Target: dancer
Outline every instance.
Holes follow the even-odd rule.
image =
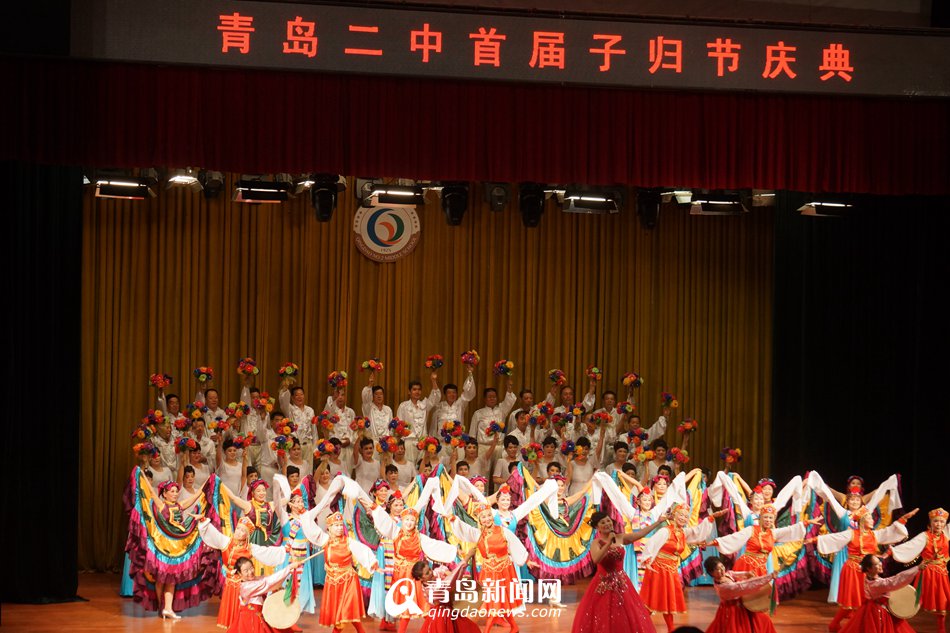
[[[234,505],[239,506],[255,525],[249,537],[250,542],[257,545],[277,545],[281,543],[282,535],[281,526],[275,508],[274,503],[266,500],[268,484],[262,480],[258,479],[248,484],[247,500],[241,498],[222,484],[221,489]],[[260,572],[270,572],[269,568],[261,567]]]
[[[212,523],[211,519],[195,513],[191,515],[198,520],[198,529],[202,540],[207,546],[220,551],[225,579],[225,585],[221,595],[221,599],[216,626],[227,629],[237,619],[240,606],[239,600],[242,577],[238,564],[240,560],[256,559],[268,567],[276,567],[286,559],[286,553],[282,547],[273,546],[265,547],[250,543],[249,536],[254,527],[253,522],[247,517],[242,517],[235,526],[233,534],[229,537],[221,533]]]
[[[886,529],[873,530],[873,517],[865,506],[851,515],[860,525],[855,529],[849,528],[840,532],[820,535],[817,540],[819,553],[826,555],[832,554],[847,548],[848,558],[841,571],[837,595],[838,611],[829,625],[829,630],[836,633],[840,628],[841,621],[849,616],[865,602],[863,585],[864,577],[860,562],[867,554],[876,554],[879,546],[898,542],[907,537],[906,523],[918,510],[911,511]]]
[[[862,590],[865,600],[863,605],[856,610],[849,622],[840,629],[842,633],[913,633],[913,629],[906,621],[891,614],[886,607],[890,592],[912,583],[920,568],[914,567],[903,571],[889,578],[881,578],[880,574],[884,571],[881,559],[876,555],[868,554],[861,560],[860,567],[863,575]]]
[[[591,559],[598,568],[578,607],[572,626],[572,633],[606,633],[614,631],[655,633],[655,628],[651,620],[650,610],[644,605],[623,569],[625,546],[643,537],[664,522],[665,518],[632,533],[616,534],[614,520],[606,513],[598,511],[593,514],[589,522],[596,531],[591,547]]]
[[[274,476],[274,504],[282,529],[282,543],[287,553],[287,563],[308,561],[295,570],[292,593],[297,599],[303,612],[314,613],[316,605],[313,590],[313,571],[312,560],[307,560],[311,554],[309,542],[301,527],[301,516],[307,510],[304,491],[300,485],[292,489],[286,479],[278,474]]]
[[[419,561],[412,567],[412,578],[426,587],[435,584],[444,589],[444,599],[427,612],[420,633],[481,633],[476,623],[466,617],[460,616],[456,617],[453,612],[456,595],[455,589],[459,578],[475,555],[476,548],[472,547],[453,572],[449,575],[442,573],[437,577],[430,565],[425,561]],[[439,571],[446,570],[444,566]]]
[[[922,560],[920,582],[920,604],[923,609],[934,614],[936,618],[939,632],[946,633],[946,614],[950,605],[950,582],[948,582],[947,563],[950,558],[948,543],[950,539],[950,530],[947,526],[948,512],[940,507],[929,512],[929,529],[906,542],[891,548],[895,561],[909,564],[919,556]]]
[[[711,557],[704,561],[705,570],[714,580],[716,591],[720,600],[720,604],[713,620],[705,633],[775,633],[775,628],[768,614],[748,611],[742,603],[741,597],[752,593],[774,581],[777,576],[777,572],[762,576],[755,576],[748,572],[727,572],[721,558]]]
[[[736,572],[750,572],[754,576],[765,576],[776,570],[772,555],[775,544],[804,540],[807,526],[821,524],[821,519],[808,520],[783,528],[775,528],[775,521],[777,513],[775,506],[768,504],[763,507],[759,516],[759,525],[750,526],[732,534],[718,538],[712,542],[724,554],[734,554],[744,548],[743,552],[736,561],[732,570]]]
[[[647,542],[643,556],[646,567],[642,584],[641,595],[644,602],[652,611],[661,613],[669,631],[673,630],[673,614],[685,613],[685,600],[679,566],[683,552],[688,544],[697,545],[705,542],[712,531],[715,519],[723,515],[726,511],[719,511],[708,516],[695,527],[687,527],[691,512],[686,505],[680,504],[673,509],[673,517],[667,527],[660,528]]]
[[[254,574],[254,562],[245,556],[237,560],[235,566],[239,573],[239,581],[235,584],[239,585],[240,608],[228,629],[228,633],[278,633],[264,619],[262,615],[263,603],[268,594],[278,589],[286,579],[301,563],[295,562],[267,577],[259,577]]]

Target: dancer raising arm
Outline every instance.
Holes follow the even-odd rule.
[[[946,633],[946,614],[950,606],[950,582],[948,582],[947,563],[950,558],[950,549],[947,544],[950,539],[950,530],[947,526],[948,512],[940,507],[929,512],[929,528],[909,541],[892,547],[894,559],[903,563],[910,563],[920,556],[921,580],[920,604],[924,610],[932,613],[936,616],[939,633]]]

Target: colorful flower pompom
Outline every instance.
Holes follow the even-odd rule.
[[[245,357],[238,362],[237,369],[237,373],[246,377],[259,374],[259,369],[254,359],[250,357]]]
[[[266,412],[269,413],[273,411],[275,407],[275,399],[268,394],[270,393],[266,392],[260,392],[259,397],[252,399],[252,407],[256,409],[262,409]]]
[[[159,389],[163,389],[169,386],[173,383],[173,377],[166,373],[159,372],[150,375],[149,382],[152,387]]]
[[[561,455],[568,456],[574,454],[576,446],[573,441],[568,440],[561,443],[560,449]]]
[[[542,405],[533,407],[528,414],[528,424],[534,427],[545,429],[548,427],[550,421],[548,416],[552,413],[544,413],[543,410],[550,410],[553,414],[553,407],[548,406],[546,407],[543,406],[549,404],[545,402]]]
[[[280,422],[278,427],[276,431],[279,436],[286,437],[288,438],[295,433],[297,429],[297,425],[291,420],[287,418],[283,418]]]
[[[298,365],[294,363],[290,362],[286,362],[279,367],[278,373],[279,377],[283,379],[296,377],[299,373],[300,369]]]
[[[603,373],[601,369],[593,365],[589,365],[585,372],[589,380],[596,381],[601,381],[603,378]]]
[[[661,401],[661,407],[679,408],[679,404],[674,395],[668,392],[662,392],[660,397]]]
[[[327,381],[330,387],[335,390],[345,388],[348,384],[347,380],[348,376],[347,372],[340,370],[333,370],[328,376]]]
[[[394,418],[389,422],[388,427],[396,437],[405,438],[411,434],[411,430],[410,425],[405,422],[405,421],[398,418]]]
[[[684,420],[678,425],[677,429],[679,433],[683,434],[687,434],[695,432],[698,430],[698,422],[693,419],[689,418]]]
[[[195,439],[188,437],[179,437],[175,444],[175,450],[177,454],[185,451],[195,451],[199,450],[199,445]]]
[[[336,446],[328,440],[323,439],[316,442],[314,453],[313,452],[314,458],[318,459],[322,457],[336,454]]]
[[[598,426],[610,424],[613,422],[613,417],[608,413],[602,411],[593,414],[590,419],[592,423]]]
[[[227,415],[235,417],[239,419],[250,413],[251,409],[250,405],[249,405],[243,401],[229,403],[227,407],[225,407],[225,412]]]
[[[357,416],[350,424],[350,429],[355,432],[364,430],[369,429],[371,424],[369,419],[361,416]]]
[[[289,433],[276,436],[270,445],[271,450],[281,457],[293,446],[293,440],[289,437]]]
[[[573,418],[567,414],[555,413],[550,418],[550,422],[557,428],[563,428]]]
[[[174,420],[174,426],[180,433],[184,433],[190,430],[193,425],[194,420],[190,417],[179,417]]]
[[[581,404],[575,403],[568,409],[568,413],[575,418],[583,416],[586,412],[586,408]]]
[[[431,355],[426,358],[424,365],[426,369],[432,370],[436,370],[440,368],[444,365],[444,360],[443,356],[437,354],[435,355]]]
[[[131,438],[134,440],[145,441],[155,434],[155,429],[153,425],[149,423],[141,423],[131,434]]]
[[[720,453],[720,458],[728,464],[733,464],[741,462],[742,458],[742,449],[736,448],[724,447]]]
[[[361,371],[380,372],[384,369],[382,362],[377,358],[372,358],[363,362],[360,369]]]
[[[140,442],[133,445],[132,449],[134,454],[141,457],[154,457],[159,454],[159,450],[150,442]]]
[[[567,383],[567,379],[565,374],[562,370],[558,369],[554,369],[549,371],[548,376],[549,380],[556,386],[562,386]]]
[[[493,370],[493,374],[501,376],[513,376],[514,364],[511,360],[503,359],[494,363]]]
[[[646,430],[639,427],[627,432],[629,442],[635,446],[647,445],[648,439],[648,434]]]
[[[638,461],[642,463],[655,459],[655,453],[651,450],[642,450],[636,457]]]
[[[377,450],[381,453],[395,453],[398,448],[398,442],[393,436],[387,435],[380,438],[378,443]]]
[[[441,444],[435,437],[429,436],[418,441],[416,447],[421,452],[426,452],[431,454],[435,454],[441,451]]]
[[[148,424],[153,426],[157,426],[165,423],[166,418],[164,413],[160,410],[150,409],[142,420],[141,424]]]
[[[186,405],[186,410],[190,418],[194,420],[200,419],[203,415],[209,411],[209,409],[202,401],[196,401]]]
[[[589,450],[585,447],[580,445],[575,445],[574,452],[574,458],[581,458],[587,456]]]
[[[220,418],[216,418],[209,422],[207,426],[207,430],[211,433],[222,433],[227,431],[231,428],[231,424],[229,423],[227,419]]]
[[[214,377],[214,371],[212,367],[206,366],[199,366],[193,370],[193,375],[199,382],[203,383],[212,381]]]
[[[485,434],[489,437],[493,437],[496,433],[500,433],[504,431],[504,425],[498,422],[493,420],[489,424]]]
[[[245,435],[239,435],[232,438],[233,444],[236,448],[240,449],[244,449],[248,447],[253,444],[255,437],[253,432],[250,432]]]
[[[543,415],[550,417],[554,412],[554,406],[550,403],[545,400],[536,406],[538,412]]]
[[[621,401],[617,406],[617,411],[621,414],[631,414],[636,411],[636,406],[632,402],[626,401]]]
[[[465,365],[470,367],[474,367],[478,365],[480,358],[478,353],[475,349],[471,349],[461,354],[461,362]]]
[[[542,456],[542,445],[536,442],[532,442],[521,449],[521,454],[523,459],[528,462],[535,462]]]
[[[637,388],[641,387],[644,381],[642,376],[634,372],[628,372],[623,375],[622,380],[623,385],[628,388]]]
[[[339,421],[339,416],[332,413],[326,410],[323,410],[313,418],[313,423],[326,430],[332,430]]]
[[[446,444],[451,444],[455,445],[452,440],[462,437],[463,429],[461,422],[457,420],[445,420],[440,427],[440,434]]]
[[[669,456],[670,460],[680,464],[685,464],[691,460],[687,451],[678,447],[672,447],[669,452]]]

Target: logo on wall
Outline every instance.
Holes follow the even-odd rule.
[[[421,228],[419,218],[413,206],[395,206],[391,207],[359,208],[354,219],[354,228],[357,247],[363,255],[377,262],[392,262],[409,254],[415,247],[419,239]]]

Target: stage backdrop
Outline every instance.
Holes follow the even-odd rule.
[[[515,390],[528,385],[541,397],[548,390],[547,371],[562,367],[579,390],[585,390],[584,367],[593,362],[606,371],[600,389],[619,390],[621,373],[636,369],[646,377],[637,402],[647,425],[657,419],[661,389],[675,393],[681,401],[666,439],[680,442],[674,425],[685,416],[698,418],[700,428],[689,447],[695,463],[718,468],[721,446],[741,446],[747,455],[741,469],[753,478],[768,471],[771,371],[773,211],[759,208],[744,217],[690,217],[685,209],[664,206],[656,230],[642,229],[632,208],[611,216],[569,216],[549,203],[539,229],[524,229],[515,201],[502,213],[491,213],[474,194],[461,227],[448,227],[434,194],[421,213],[422,240],[411,255],[393,264],[372,263],[356,250],[351,225],[355,207],[351,184],[330,223],[317,223],[306,195],[284,205],[247,205],[178,190],[164,191],[148,202],[98,201],[86,192],[83,223],[82,458],[80,520],[80,568],[99,569],[118,566],[127,530],[120,497],[132,464],[129,434],[155,400],[146,378],[154,371],[170,372],[185,403],[196,391],[191,369],[207,363],[215,368],[224,403],[239,397],[238,358],[252,355],[263,369],[257,384],[276,393],[278,364],[288,360],[300,364],[309,402],[319,413],[328,394],[325,377],[333,368],[350,371],[350,405],[359,410],[359,392],[367,377],[356,369],[361,361],[376,355],[386,364],[381,380],[393,409],[405,396],[408,379],[428,380],[422,361],[436,352],[448,358],[439,381],[462,381],[459,353],[475,346],[483,359],[476,372],[478,389],[502,383],[491,375],[491,363],[503,357],[515,361]],[[480,393],[468,413],[482,405]]]

